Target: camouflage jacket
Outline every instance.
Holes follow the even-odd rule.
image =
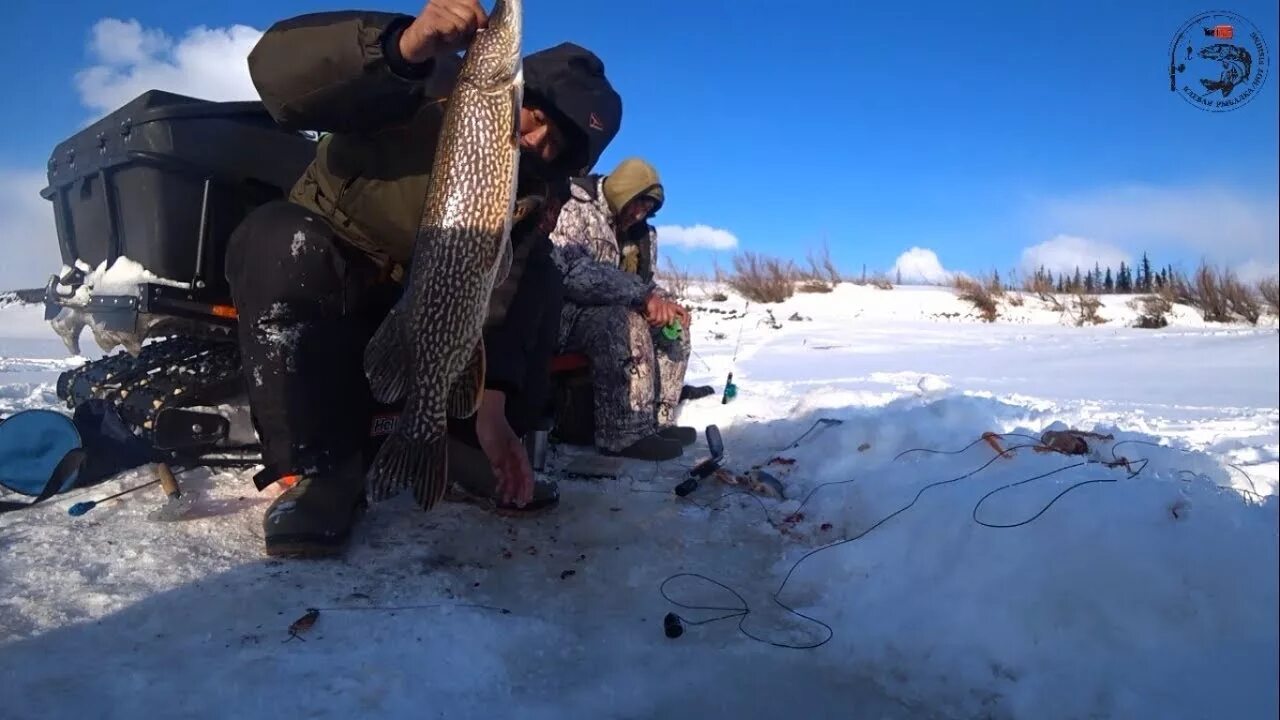
[[[666,295],[651,277],[657,259],[656,232],[648,225],[638,228],[640,237],[619,244],[612,214],[602,191],[603,175],[592,175],[572,181],[568,200],[564,203],[550,237],[553,247],[553,259],[563,275],[565,301],[561,319],[562,344],[583,306],[622,305],[640,309],[653,291]]]

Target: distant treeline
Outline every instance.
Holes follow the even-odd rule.
[[[1092,270],[1076,267],[1073,273],[1063,272],[1057,275],[1041,266],[1027,280],[1025,289],[1038,292],[1078,293],[1087,294],[1124,294],[1157,292],[1178,281],[1179,276],[1171,264],[1155,272],[1145,252],[1140,263],[1136,268],[1121,262],[1115,271],[1109,266],[1104,268],[1097,262]]]

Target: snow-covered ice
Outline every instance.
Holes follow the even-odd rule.
[[[402,498],[371,510],[341,561],[279,562],[261,557],[261,515],[271,493],[255,493],[247,473],[193,471],[181,477],[199,516],[178,524],[147,521],[161,494],[147,489],[73,519],[66,508],[149,480],[143,470],[0,519],[0,717],[132,717],[146,709],[171,717],[729,718],[746,717],[973,718],[1273,718],[1277,715],[1280,428],[1280,344],[1273,317],[1260,327],[1206,324],[1189,308],[1177,307],[1164,330],[1136,330],[1129,297],[1104,297],[1102,326],[1080,327],[1032,297],[987,325],[945,289],[843,287],[769,306],[696,300],[689,383],[722,386],[731,369],[739,394],[727,405],[716,395],[686,405],[682,424],[720,426],[735,470],[763,464],[787,486],[787,500],[724,495],[736,489],[710,481],[684,501],[669,493],[680,472],[706,452],[700,446],[668,466],[636,464],[619,483],[561,480],[562,507],[540,520],[505,520],[456,504],[424,516]],[[0,308],[0,411],[57,405],[52,384],[58,372],[85,359],[68,357],[32,307]],[[680,609],[658,593],[663,580],[676,573],[701,573],[740,592],[751,608],[743,629],[764,640],[805,645],[826,637],[822,627],[782,611],[770,598],[795,567],[778,599],[831,628],[831,641],[812,650],[779,649],[744,637],[733,619],[686,628],[679,640],[663,637],[662,617],[673,610],[691,621],[727,613]],[[1008,432],[1002,447],[1019,447],[1049,428],[1111,434],[1093,459],[1017,449],[1003,459],[980,436]],[[728,591],[683,577],[665,587],[672,599],[691,605],[736,606]],[[322,609],[314,629],[287,644],[289,624],[311,607]],[[1100,464],[1121,456],[1139,473]]]

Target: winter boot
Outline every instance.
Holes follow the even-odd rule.
[[[264,515],[265,551],[269,556],[303,558],[331,557],[340,553],[347,541],[360,511],[367,507],[362,466],[358,457],[330,471],[299,476],[295,483],[273,501]]]
[[[716,392],[712,386],[696,386],[684,385],[681,390],[680,401],[695,400],[712,395]]]
[[[696,428],[683,426],[669,426],[659,430],[658,435],[665,439],[679,441],[684,447],[696,443],[698,434]]]
[[[608,456],[614,456],[651,461],[668,461],[679,457],[684,453],[681,441],[669,439],[655,433],[644,438],[621,450],[616,451],[602,450],[601,454]]]
[[[483,451],[451,436],[448,441],[448,471],[452,487],[446,498],[453,501],[473,503],[491,510],[497,514],[508,517],[522,517],[539,515],[548,512],[558,506],[559,498],[558,487],[555,483],[536,478],[531,501],[522,508],[510,503],[500,503],[496,496],[497,480]]]

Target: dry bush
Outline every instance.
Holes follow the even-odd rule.
[[[1188,299],[1189,295],[1187,278],[1175,274],[1170,276],[1164,287],[1156,287],[1156,296],[1171,305],[1175,302],[1184,302],[1184,304],[1189,304]]]
[[[1280,316],[1280,282],[1275,278],[1260,281],[1257,288],[1258,294],[1262,299],[1269,311],[1273,314]]]
[[[1202,264],[1195,274],[1186,291],[1193,305],[1199,309],[1204,319],[1209,322],[1229,322],[1231,318],[1229,304],[1222,287],[1218,274],[1206,265]]]
[[[1023,280],[1022,289],[1026,292],[1034,294],[1043,299],[1052,294],[1055,289],[1053,284],[1049,277],[1044,275],[1034,275]]]
[[[953,280],[953,286],[956,290],[959,298],[972,304],[978,310],[981,317],[987,322],[994,322],[998,316],[998,312],[996,302],[990,291],[989,283],[958,274]]]
[[[1172,283],[1177,300],[1196,307],[1207,322],[1230,322],[1237,316],[1255,325],[1261,314],[1261,308],[1251,289],[1243,283],[1229,270],[1216,271],[1203,262],[1189,282],[1180,276]]]
[[[676,266],[669,256],[665,258],[663,269],[659,274],[659,278],[664,288],[677,298],[686,298],[691,280],[690,273]]]
[[[1262,313],[1261,307],[1251,288],[1242,282],[1229,270],[1223,270],[1219,278],[1219,286],[1229,311],[1239,316],[1251,324],[1256,325]]]
[[[809,279],[818,280],[825,282],[833,286],[838,285],[842,279],[842,275],[830,257],[829,248],[825,242],[816,256],[812,251],[808,254],[809,272]]]
[[[1010,306],[1017,307],[1022,307],[1025,301],[1021,294],[1016,292],[1008,295],[1007,300]]]
[[[1077,327],[1083,326],[1087,324],[1096,325],[1107,322],[1098,313],[1102,303],[1098,297],[1079,293],[1075,293],[1074,298],[1072,315]]]
[[[1265,290],[1260,286],[1256,295],[1253,289],[1239,280],[1231,270],[1217,270],[1202,262],[1190,279],[1175,271],[1157,294],[1165,301],[1185,304],[1198,309],[1205,321],[1228,323],[1238,318],[1255,325],[1261,317],[1263,308],[1259,296],[1266,303]]]
[[[824,293],[831,292],[842,280],[841,274],[831,259],[828,246],[824,242],[820,251],[815,254],[812,250],[807,254],[808,269],[800,274],[800,278],[804,281],[799,290],[808,293]]]
[[[764,257],[750,252],[745,252],[734,256],[734,274],[727,281],[728,285],[749,301],[761,303],[772,303],[781,302],[791,297],[795,291],[796,272],[792,263],[773,258]]]
[[[848,280],[854,285],[859,286],[869,286],[883,290],[893,290],[893,283],[883,272],[877,272],[867,276],[865,265],[863,266],[862,276]]]
[[[798,287],[798,291],[802,293],[829,293],[834,290],[834,286],[823,281],[810,279],[802,282]]]
[[[980,281],[984,284],[988,293],[994,298],[1000,298],[1004,296],[1005,292],[1004,287],[1001,283],[997,275],[993,273],[984,277],[980,277]]]
[[[1129,305],[1140,312],[1135,326],[1139,328],[1150,329],[1164,328],[1168,325],[1167,315],[1172,309],[1172,301],[1166,297],[1164,293],[1159,293],[1138,297],[1130,301]]]
[[[727,277],[719,263],[719,257],[713,258],[712,269],[712,280],[714,289],[710,296],[711,302],[725,302],[729,297],[722,291],[727,285]]]
[[[727,275],[721,267],[719,261],[719,257],[714,257],[712,264],[712,281],[718,286],[724,286],[727,282]]]

